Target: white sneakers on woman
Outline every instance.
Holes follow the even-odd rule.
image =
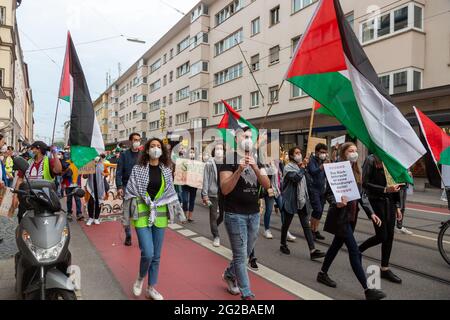
[[[296,238],[297,237],[293,236],[288,230],[287,235],[287,241],[291,242],[295,242]]]
[[[267,239],[273,239],[273,236],[270,230],[265,230],[264,233],[264,237]]]
[[[149,286],[146,291],[146,296],[148,299],[157,300],[164,300],[163,296],[153,287]],[[138,277],[135,282],[133,286],[133,294],[137,297],[139,297],[142,293],[143,286],[145,277],[144,279],[139,279],[139,277]]]
[[[100,225],[100,223],[99,219],[95,219],[94,222],[95,225]]]
[[[87,226],[91,226],[94,221],[95,220],[91,218],[90,217],[86,223]]]

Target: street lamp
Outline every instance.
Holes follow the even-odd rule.
[[[140,43],[141,44],[145,44],[146,42],[146,41],[135,38],[127,38],[126,40],[130,42]]]

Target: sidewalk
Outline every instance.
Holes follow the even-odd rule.
[[[424,191],[414,191],[412,195],[407,195],[407,204],[418,204],[433,207],[447,209],[447,202],[441,200],[442,190],[435,188],[425,188]]]
[[[240,296],[233,296],[227,293],[226,285],[220,277],[230,261],[195,242],[193,238],[189,238],[188,230],[184,230],[184,235],[168,228],[166,231],[161,260],[158,289],[164,296],[168,300],[240,300]],[[120,284],[124,293],[131,299],[136,299],[132,293],[132,287],[137,275],[139,265],[140,253],[134,231],[133,234],[133,247],[125,247],[123,243],[122,228],[119,222],[104,222],[100,226],[86,227],[83,223],[82,227],[88,237]],[[270,300],[295,300],[299,298],[256,274],[249,272],[252,289],[257,299]],[[144,294],[139,299],[145,299]]]

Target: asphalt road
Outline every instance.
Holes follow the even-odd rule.
[[[391,259],[392,269],[404,282],[400,285],[381,280],[381,289],[388,295],[388,299],[450,299],[450,266],[446,264],[440,255],[437,246],[437,235],[441,222],[449,219],[450,215],[439,213],[431,213],[436,209],[429,207],[430,211],[407,209],[404,225],[413,231],[414,235],[408,235],[396,234]],[[261,226],[255,250],[258,262],[294,280],[335,299],[363,299],[363,291],[352,272],[345,246],[339,253],[329,272],[330,277],[338,283],[338,287],[333,289],[316,282],[316,276],[321,266],[321,261],[314,262],[309,259],[308,249],[299,220],[295,218],[289,231],[298,238],[295,243],[290,243],[291,255],[287,256],[279,252],[281,223],[280,215],[272,213],[271,228],[274,239],[266,239],[262,236],[264,228],[261,218]],[[183,226],[212,240],[209,226],[209,209],[197,202],[194,212],[194,222]],[[364,213],[360,212],[356,233],[356,238],[359,244],[374,234],[372,223],[367,218]],[[363,264],[366,269],[370,265],[380,265],[381,247],[379,246],[366,251],[363,256]],[[326,239],[317,244],[317,248],[326,251],[332,239],[332,235],[322,232]],[[223,223],[219,228],[222,245],[230,248],[227,235]]]

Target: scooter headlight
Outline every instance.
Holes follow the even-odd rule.
[[[63,248],[69,234],[69,231],[67,227],[65,227],[61,235],[61,240],[54,246],[50,248],[46,249],[41,248],[36,246],[32,243],[31,237],[26,230],[23,231],[22,236],[23,240],[38,262],[52,262],[56,260],[59,256]]]

